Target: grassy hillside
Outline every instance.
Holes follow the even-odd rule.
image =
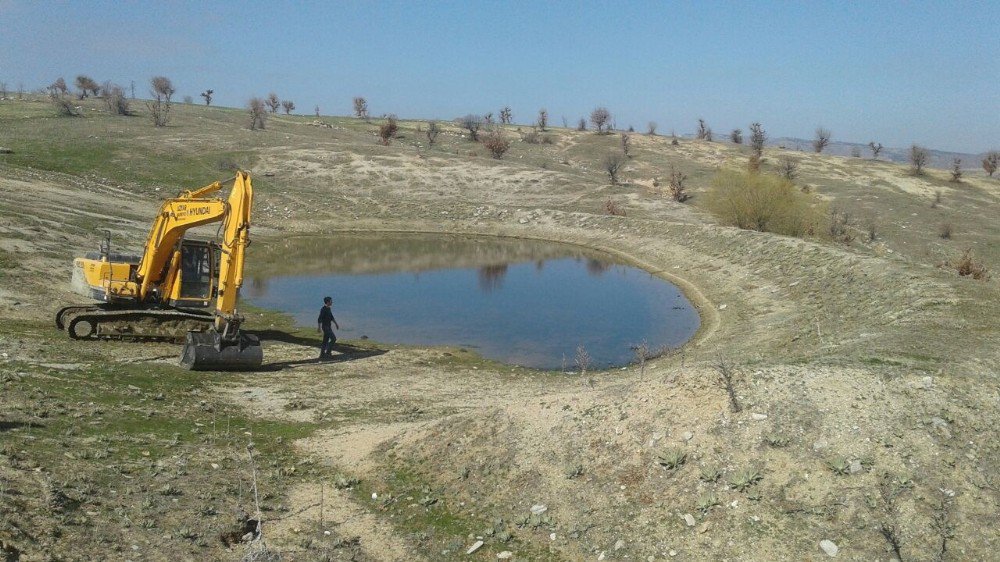
[[[611,185],[600,161],[621,147],[620,136],[555,128],[526,143],[527,127],[504,127],[512,147],[499,161],[450,122],[431,147],[425,122],[405,121],[388,147],[377,143],[378,120],[271,115],[264,131],[250,131],[242,110],[177,104],[168,127],[156,128],[138,106],[134,117],[110,116],[98,100],[84,100],[80,117],[57,117],[50,103],[42,99],[0,102],[0,167],[0,310],[8,327],[0,335],[3,409],[0,414],[0,542],[31,557],[238,558],[263,543],[227,548],[218,535],[235,530],[240,509],[254,515],[253,477],[262,491],[266,546],[292,559],[485,559],[510,550],[519,559],[665,558],[819,559],[819,540],[832,539],[849,559],[890,559],[895,544],[902,559],[983,559],[991,557],[1000,532],[983,524],[1000,506],[1000,448],[990,437],[1000,419],[998,395],[1000,291],[995,280],[975,281],[941,265],[969,249],[988,269],[1000,269],[1000,181],[971,172],[957,185],[940,169],[915,177],[901,164],[766,148],[763,172],[775,174],[784,158],[797,163],[796,184],[848,219],[845,233],[794,238],[724,227],[706,210],[707,192],[718,169],[746,169],[749,148],[634,133],[621,185]],[[616,254],[680,285],[702,313],[703,327],[693,343],[644,367],[594,374],[535,373],[482,360],[469,352],[350,341],[338,362],[314,364],[314,338],[272,311],[251,311],[249,323],[265,340],[265,369],[261,373],[191,376],[173,366],[174,345],[69,341],[51,325],[55,310],[79,299],[68,291],[71,257],[97,247],[103,227],[112,229],[115,246],[138,248],[160,198],[228,177],[234,166],[252,170],[257,199],[250,269],[295,268],[280,251],[287,235],[336,236],[338,232],[415,231],[564,241]],[[672,169],[685,174],[691,200],[677,204],[665,189]],[[741,412],[732,411],[716,366],[730,364]],[[356,257],[358,271],[376,267],[385,259]],[[627,216],[606,215],[606,201],[616,202]],[[471,557],[464,554],[478,537],[486,544]]]

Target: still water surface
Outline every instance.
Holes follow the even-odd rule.
[[[634,347],[645,341],[650,350],[679,347],[694,335],[699,325],[698,313],[677,287],[638,268],[617,262],[613,257],[572,246],[518,240],[416,235],[373,236],[339,235],[334,239],[294,238],[273,245],[257,256],[243,296],[255,305],[291,313],[302,326],[315,326],[324,295],[334,298],[334,313],[342,328],[337,338],[350,340],[365,336],[380,342],[430,346],[439,345],[462,347],[502,362],[540,369],[575,369],[580,347],[591,359],[591,369],[625,365],[635,359]]]

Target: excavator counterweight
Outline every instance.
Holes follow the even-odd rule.
[[[80,294],[100,301],[98,305],[64,307],[56,314],[56,325],[75,339],[182,340],[185,344],[180,365],[192,370],[251,370],[261,366],[262,354],[259,339],[242,331],[243,316],[236,309],[243,276],[246,250],[250,243],[249,232],[253,193],[250,174],[239,171],[227,199],[211,196],[222,188],[222,182],[217,182],[196,190],[185,191],[163,203],[150,231],[141,257],[111,252],[110,231],[100,252],[74,260],[73,287]],[[194,227],[220,222],[219,237],[216,241],[185,239],[186,232]]]

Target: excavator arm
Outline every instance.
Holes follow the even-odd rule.
[[[240,331],[243,318],[236,309],[240,289],[242,285],[246,250],[250,243],[249,234],[253,194],[252,182],[248,173],[238,172],[226,204],[226,213],[222,228],[220,247],[221,254],[218,277],[218,292],[216,304],[214,327],[206,332],[188,332],[181,358],[181,365],[192,370],[245,370],[259,367],[262,361],[262,352],[258,337]]]

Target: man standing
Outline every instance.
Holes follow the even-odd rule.
[[[332,323],[339,331],[340,327],[332,313],[332,298],[328,296],[323,299],[324,305],[321,309],[319,314],[317,331],[323,330],[323,340],[321,348],[320,359],[331,357],[333,347],[337,339],[331,324]]]

